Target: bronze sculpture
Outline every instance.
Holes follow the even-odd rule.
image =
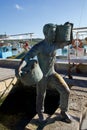
[[[69,123],[72,121],[66,113],[68,110],[68,102],[70,91],[69,87],[68,86],[62,77],[62,76],[57,73],[54,68],[54,65],[56,57],[56,49],[61,48],[62,48],[69,43],[70,43],[72,31],[72,24],[68,23],[65,23],[66,26],[67,24],[70,28],[68,29],[69,31],[68,41],[66,38],[66,33],[65,36],[65,41],[57,41],[61,39],[59,38],[56,39],[56,38],[59,33],[57,29],[58,26],[54,24],[48,23],[50,24],[46,24],[43,28],[43,32],[45,37],[45,39],[33,46],[27,53],[22,60],[18,72],[19,70],[19,75],[22,75],[23,73],[23,69],[21,68],[25,67],[26,69],[27,64],[33,57],[37,56],[38,63],[42,72],[43,73],[41,78],[40,79],[37,83],[37,88],[36,86],[37,91],[36,102],[36,110],[38,114],[39,118],[39,119],[41,122],[45,121],[43,114],[44,110],[44,102],[46,94],[46,89],[47,85],[54,87],[60,94],[60,102],[61,116],[61,120],[65,121],[65,122]],[[26,70],[25,73],[28,73]]]

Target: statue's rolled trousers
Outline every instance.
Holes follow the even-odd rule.
[[[66,121],[64,122],[70,123],[71,121],[71,120],[67,114],[66,112],[68,111],[68,102],[70,91],[70,90],[67,84],[62,77],[62,76],[55,71],[54,66],[55,61],[56,57],[56,51],[58,48],[62,48],[70,42],[70,38],[68,42],[59,42],[59,43],[55,41],[56,35],[57,25],[53,24],[47,24],[43,26],[43,31],[45,38],[44,40],[34,45],[27,53],[24,57],[22,61],[21,62],[19,69],[19,75],[23,74],[22,73],[22,68],[27,65],[28,61],[34,57],[37,56],[37,59],[41,70],[43,74],[41,79],[38,81],[36,89],[37,90],[36,103],[36,110],[38,114],[40,122],[45,120],[43,115],[44,109],[44,102],[46,94],[46,90],[47,86],[51,86],[55,88],[60,94],[60,106],[59,106],[61,110],[61,120]],[[71,35],[70,33],[70,37],[71,39]],[[72,29],[71,30],[72,32]]]

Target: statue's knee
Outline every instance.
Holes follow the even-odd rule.
[[[66,92],[68,96],[70,93],[70,89],[66,89],[68,90]]]
[[[67,88],[66,89],[65,88],[63,92],[62,90],[62,95],[63,93],[66,94],[68,96],[70,94],[70,90],[71,89]]]

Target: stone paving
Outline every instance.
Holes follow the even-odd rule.
[[[0,68],[0,82],[10,78],[15,77],[15,73],[14,69],[2,68]]]

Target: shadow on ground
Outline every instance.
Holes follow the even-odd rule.
[[[14,86],[13,88],[0,107],[0,129],[9,130],[24,130],[25,127],[36,113],[36,88],[34,87],[29,87],[29,88],[25,86],[24,88],[22,84],[17,82],[15,86],[18,86],[15,88]],[[56,93],[51,90],[47,90],[47,94],[45,102],[45,113],[52,114],[53,114],[57,107],[58,107],[59,103],[59,94]]]

